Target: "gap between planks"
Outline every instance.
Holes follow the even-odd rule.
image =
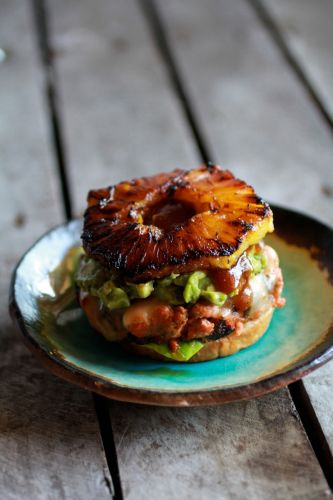
[[[155,0],[139,0],[162,59],[167,67],[172,87],[183,108],[184,114],[195,140],[203,162],[207,163],[212,158],[207,141],[203,134],[189,95],[179,70],[177,61],[168,39],[167,29],[157,6]],[[333,458],[329,446],[303,383],[302,380],[289,385],[289,391],[309,440],[325,477],[333,492]],[[320,113],[323,119],[333,133],[333,122],[316,92],[307,78],[305,73],[297,59],[290,50],[282,34],[271,16],[263,6],[260,0],[247,0],[256,12],[260,20],[269,32],[285,59],[296,75]]]
[[[165,65],[168,72],[170,83],[175,95],[181,106],[186,122],[188,122],[196,146],[203,163],[207,164],[213,161],[213,160],[207,140],[199,124],[193,104],[190,99],[175,56],[169,44],[166,31],[154,0],[139,0],[144,15],[147,21],[148,26],[151,32],[153,41],[155,42],[159,50],[161,56],[161,60]]]
[[[333,120],[315,89],[309,80],[301,63],[293,52],[269,9],[263,4],[261,0],[247,0],[250,5],[257,15],[259,20],[266,29],[290,68],[294,73],[301,85],[307,93],[310,100],[314,105],[331,132],[333,134]],[[299,380],[289,386],[289,391],[302,422],[304,428],[328,483],[333,492],[333,457],[329,445],[302,380]]]
[[[289,66],[308,95],[309,99],[312,101],[323,120],[329,128],[332,134],[333,132],[333,121],[323,102],[308,78],[305,70],[302,64],[295,55],[285,38],[285,37],[275,21],[273,16],[269,11],[267,7],[263,5],[262,0],[247,0],[251,7],[256,13],[260,21],[267,31],[272,39],[279,49],[286,62]]]
[[[72,217],[72,204],[66,165],[66,154],[61,129],[61,121],[58,104],[55,70],[53,63],[53,54],[50,42],[47,13],[44,0],[32,0],[34,18],[42,69],[44,73],[46,98],[47,102],[50,132],[60,183],[64,209],[64,216],[68,222]]]
[[[319,421],[302,380],[292,383],[289,387],[289,391],[308,437],[331,491],[333,491],[333,459],[331,451]]]
[[[57,171],[60,181],[61,190],[65,219],[70,222],[72,216],[72,200],[69,182],[66,157],[66,153],[62,133],[62,123],[58,100],[56,74],[55,68],[53,63],[52,46],[48,21],[48,14],[44,0],[32,0],[32,4],[42,68],[45,80],[45,91],[47,103],[47,109],[54,153],[56,159]],[[92,393],[92,397],[101,435],[103,446],[109,470],[112,480],[112,485],[109,480],[106,476],[105,481],[110,492],[114,500],[122,500],[123,496],[120,481],[117,458],[107,401],[104,397]]]
[[[123,500],[123,495],[119,471],[118,462],[112,427],[110,417],[108,400],[104,397],[97,394],[92,394],[96,412],[100,427],[103,444],[108,465],[113,484],[113,496],[114,500]]]
[[[71,216],[71,199],[66,166],[66,160],[61,131],[61,122],[57,99],[56,84],[52,59],[52,51],[47,24],[47,16],[43,0],[34,0],[34,5],[38,29],[40,49],[46,78],[46,91],[49,109],[49,115],[55,152],[61,184],[66,216],[68,220]],[[211,159],[207,142],[201,129],[192,104],[177,64],[175,56],[170,46],[164,24],[154,2],[150,0],[139,0],[169,75],[172,88],[181,105],[191,130],[202,160],[206,163]],[[323,452],[326,441],[302,383],[300,382],[293,385],[290,391],[306,431],[325,475],[327,479],[329,463],[327,454]],[[320,100],[308,81],[304,72],[291,52],[274,22],[257,0],[248,0],[268,30],[289,64],[294,71],[321,113],[324,120],[333,130],[333,124]],[[98,418],[105,450],[114,485],[115,498],[122,498],[121,488],[111,425],[109,418],[105,413],[107,404],[104,398],[94,396],[96,411]],[[322,437],[318,439],[319,429]]]

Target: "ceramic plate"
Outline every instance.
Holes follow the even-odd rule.
[[[229,357],[197,364],[173,363],[160,362],[127,354],[119,346],[109,343],[91,328],[80,309],[73,303],[70,307],[61,296],[54,296],[49,273],[58,266],[70,248],[80,244],[81,222],[77,221],[56,228],[45,235],[25,254],[14,272],[11,290],[11,313],[17,322],[28,345],[45,366],[57,375],[69,381],[113,399],[157,405],[182,406],[215,404],[250,398],[275,390],[296,380],[328,361],[333,355],[333,231],[320,223],[301,214],[273,206],[276,231],[265,240],[278,251],[285,280],[284,294],[288,304],[282,309],[275,311],[272,322],[267,332],[256,344]]]

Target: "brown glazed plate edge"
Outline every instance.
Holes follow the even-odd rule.
[[[319,352],[315,353],[309,358],[290,369],[261,380],[239,386],[235,386],[228,388],[203,390],[186,392],[167,392],[145,389],[136,389],[122,386],[80,370],[65,360],[49,352],[39,345],[27,329],[15,296],[15,283],[17,270],[25,257],[40,240],[56,229],[69,223],[65,223],[52,228],[34,243],[24,254],[14,269],[10,286],[9,305],[10,314],[23,336],[24,343],[41,363],[46,368],[55,375],[69,382],[113,400],[150,405],[179,407],[184,406],[194,406],[217,405],[255,398],[273,392],[298,380],[326,363],[333,358],[333,344],[329,345]],[[333,242],[333,230],[326,225],[307,215],[284,207],[271,205],[274,215],[278,212],[282,215],[284,220],[289,220],[293,217],[299,218],[316,226],[318,230],[330,232]],[[326,335],[333,336],[333,325],[331,325]]]

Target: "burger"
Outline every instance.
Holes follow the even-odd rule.
[[[80,304],[92,327],[109,341],[118,343],[128,350],[142,356],[177,362],[198,362],[231,355],[257,341],[267,330],[275,308],[283,306],[285,301],[281,296],[283,280],[276,251],[262,241],[265,235],[273,231],[273,216],[269,205],[256,195],[252,187],[216,165],[208,165],[187,171],[181,170],[130,180],[105,188],[90,191],[88,195],[88,207],[85,212],[82,238],[83,252],[75,276]]]

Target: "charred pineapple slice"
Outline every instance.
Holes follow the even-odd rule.
[[[88,196],[88,207],[84,216],[83,245],[86,253],[111,271],[120,274],[130,281],[141,282],[166,276],[173,272],[180,273],[213,267],[230,268],[250,245],[256,244],[269,232],[273,232],[273,216],[268,204],[258,197],[251,186],[236,178],[228,171],[209,165],[188,171],[176,170],[168,174],[163,173],[158,175],[127,181],[111,187],[90,192]]]

